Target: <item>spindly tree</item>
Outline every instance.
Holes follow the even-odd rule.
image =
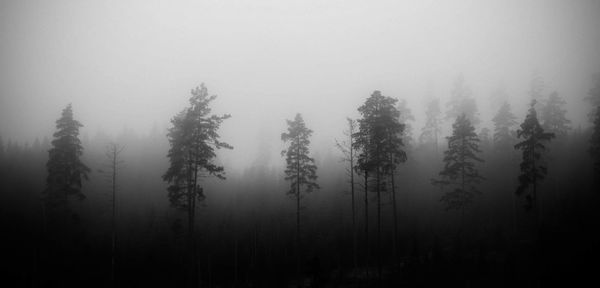
[[[563,108],[566,103],[566,101],[559,96],[557,92],[552,92],[542,107],[541,116],[542,127],[543,127],[545,131],[553,133],[560,138],[564,138],[567,134],[570,129],[570,121],[566,117],[566,109]]]
[[[448,148],[444,153],[444,168],[439,174],[442,178],[438,180],[433,180],[434,184],[440,185],[444,188],[449,187],[441,199],[445,204],[447,210],[459,210],[464,216],[464,210],[473,200],[475,196],[481,193],[477,186],[484,178],[479,173],[476,166],[476,162],[483,162],[483,160],[476,155],[480,153],[479,144],[479,140],[474,128],[467,116],[464,114],[457,118],[453,125],[453,134],[447,138],[448,142]]]
[[[522,161],[520,165],[521,173],[519,177],[519,184],[516,191],[517,195],[523,195],[531,188],[531,192],[526,194],[527,206],[528,209],[534,208],[537,218],[537,185],[547,175],[547,169],[542,160],[542,152],[546,149],[543,142],[548,142],[555,137],[553,133],[549,133],[544,131],[537,118],[537,113],[535,109],[536,100],[532,100],[527,116],[517,132],[517,137],[524,139],[513,147],[522,151]]]
[[[406,160],[406,153],[402,148],[404,145],[401,137],[404,131],[405,125],[399,122],[400,114],[396,106],[397,99],[391,97],[383,96],[380,91],[374,91],[373,93],[358,110],[362,117],[358,120],[359,128],[356,139],[357,148],[361,151],[358,156],[358,161],[359,169],[363,171],[364,175],[368,175],[373,181],[375,185],[368,185],[372,191],[376,192],[377,210],[377,222],[378,250],[380,249],[381,227],[381,193],[385,187],[385,178],[392,176],[397,165]],[[379,257],[378,271],[381,276],[381,251],[378,251]]]
[[[46,165],[48,174],[46,184],[45,196],[46,202],[52,206],[59,204],[66,204],[69,196],[75,196],[80,199],[86,198],[81,191],[83,179],[87,180],[90,170],[80,159],[83,153],[83,148],[79,139],[79,128],[84,126],[74,119],[71,103],[62,112],[61,116],[56,122],[56,131],[53,135],[52,147],[49,151],[49,157]]]
[[[168,156],[171,165],[163,176],[163,180],[169,183],[168,196],[172,205],[187,212],[188,220],[188,234],[193,235],[196,203],[203,200],[205,196],[199,182],[200,177],[209,176],[214,176],[220,179],[225,179],[224,167],[215,164],[216,156],[215,149],[232,149],[233,147],[226,143],[220,141],[218,130],[223,120],[230,118],[228,114],[218,116],[211,113],[210,103],[216,99],[216,95],[209,96],[207,88],[203,84],[190,91],[192,95],[189,100],[190,106],[179,113],[171,120],[172,126],[168,131],[167,135],[170,145]]]
[[[320,188],[316,181],[317,179],[315,160],[309,156],[310,137],[313,131],[307,128],[301,115],[298,113],[293,120],[287,120],[288,128],[288,132],[280,134],[282,142],[289,143],[289,147],[280,153],[286,157],[285,179],[290,181],[290,189],[286,193],[296,199],[296,237],[297,245],[299,245],[300,231],[300,217],[302,190],[307,193]]]
[[[439,99],[436,98],[427,104],[426,113],[426,121],[421,133],[420,138],[420,143],[433,143],[437,153],[438,145],[438,139],[441,132],[442,121],[441,116],[441,112],[439,103]]]
[[[512,127],[517,124],[516,118],[512,112],[509,102],[504,102],[492,120],[494,124],[494,129],[493,140],[494,148],[497,152],[506,151],[514,146],[515,137]]]
[[[351,198],[352,225],[353,237],[353,258],[355,269],[357,266],[357,237],[356,216],[355,193],[355,182],[354,178],[355,174],[355,166],[356,152],[355,135],[357,128],[356,120],[349,118],[347,118],[348,129],[343,132],[347,140],[340,141],[336,140],[336,146],[343,155],[342,161],[348,164],[348,168],[346,169],[346,173],[349,179]]]
[[[455,119],[463,114],[467,117],[472,125],[478,125],[480,122],[477,110],[477,104],[475,98],[473,98],[472,91],[467,85],[463,75],[459,75],[457,79],[455,80],[450,99],[447,105],[449,107],[446,116],[447,119]]]

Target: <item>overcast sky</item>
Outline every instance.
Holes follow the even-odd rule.
[[[51,134],[61,110],[69,103],[73,104],[75,115],[85,126],[82,132],[92,136],[99,131],[114,135],[127,127],[145,135],[155,123],[163,131],[171,117],[186,106],[190,89],[204,82],[210,93],[220,95],[215,102],[215,112],[233,114],[222,127],[222,139],[235,146],[232,156],[256,152],[258,136],[272,139],[277,151],[286,118],[291,120],[297,111],[303,114],[308,126],[315,131],[314,145],[332,146],[334,136],[339,138],[345,116],[356,116],[356,109],[373,90],[381,90],[384,95],[406,99],[421,126],[427,86],[445,103],[456,75],[462,73],[476,96],[484,121],[491,119],[489,97],[496,86],[505,85],[513,106],[522,113],[532,71],[539,71],[550,89],[570,100],[569,117],[577,124],[586,125],[583,99],[589,88],[592,73],[600,70],[600,1],[505,1],[292,1],[270,0],[234,1],[4,1],[0,5],[0,136],[26,142]]]

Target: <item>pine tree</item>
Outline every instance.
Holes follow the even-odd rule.
[[[83,153],[83,148],[79,139],[79,128],[84,126],[73,118],[73,113],[71,103],[62,111],[61,117],[56,122],[56,131],[53,135],[52,147],[49,151],[49,158],[46,165],[48,173],[45,194],[46,203],[52,206],[61,204],[66,205],[69,196],[75,196],[80,199],[86,198],[81,191],[82,185],[82,179],[88,180],[88,174],[91,171],[80,159]]]
[[[191,90],[190,105],[179,113],[171,120],[172,126],[168,131],[167,135],[170,145],[168,156],[170,165],[162,179],[168,183],[168,195],[171,205],[185,211],[188,217],[188,243],[190,251],[189,256],[189,280],[192,286],[196,286],[198,280],[197,271],[196,247],[194,237],[196,203],[205,200],[204,190],[199,184],[200,177],[214,176],[221,180],[225,179],[224,167],[215,164],[216,154],[214,149],[234,149],[231,145],[220,141],[218,130],[224,120],[231,117],[227,114],[219,116],[211,113],[210,103],[216,99],[216,95],[209,96],[208,91],[203,83],[201,86]]]
[[[448,142],[448,148],[444,153],[444,158],[445,168],[439,173],[441,180],[433,180],[434,184],[440,185],[444,188],[451,187],[440,200],[446,204],[446,210],[460,210],[463,216],[465,208],[471,203],[476,195],[481,194],[476,185],[484,179],[479,173],[476,167],[476,162],[482,162],[484,161],[475,154],[481,152],[478,145],[480,141],[473,126],[465,114],[458,117],[453,125],[453,134],[447,138]]]
[[[404,124],[403,141],[406,146],[409,146],[413,144],[413,130],[411,122],[415,122],[415,118],[407,104],[407,102],[404,98],[398,101],[397,107],[399,114],[399,122]]]
[[[480,123],[480,121],[478,116],[476,100],[473,97],[471,89],[466,85],[463,75],[459,75],[454,84],[450,100],[447,104],[449,108],[446,115],[446,119],[455,119],[464,113],[474,127]]]
[[[441,118],[441,112],[439,104],[439,99],[435,99],[428,103],[426,110],[426,122],[423,128],[419,139],[421,143],[433,143],[437,153],[438,145],[438,139],[441,132],[442,119]]]
[[[513,126],[517,124],[516,118],[512,112],[509,102],[504,102],[492,120],[494,124],[494,130],[493,141],[495,150],[499,152],[502,151],[507,151],[508,149],[513,147],[515,140],[515,136],[512,130],[511,130]]]
[[[532,100],[528,113],[524,121],[520,126],[521,127],[517,132],[518,138],[523,138],[523,141],[515,145],[515,149],[522,150],[522,161],[520,165],[521,173],[519,177],[519,184],[516,191],[517,195],[521,195],[527,192],[528,188],[532,186],[531,194],[526,195],[527,205],[528,209],[534,208],[537,216],[537,186],[540,181],[543,180],[547,173],[547,169],[542,160],[542,153],[545,149],[544,142],[548,142],[555,137],[553,133],[548,133],[544,131],[537,118],[537,113],[535,109],[536,100]]]
[[[356,139],[357,148],[361,151],[358,156],[358,161],[359,169],[363,171],[367,184],[370,176],[375,185],[369,185],[370,189],[376,192],[377,209],[378,265],[378,275],[381,276],[381,253],[380,249],[381,229],[381,193],[385,188],[385,177],[393,175],[394,171],[398,164],[406,161],[406,153],[401,149],[404,145],[401,137],[404,131],[405,125],[399,122],[400,116],[399,112],[396,106],[397,99],[381,95],[381,91],[374,91],[373,93],[358,110],[362,117],[359,121],[359,128]]]
[[[296,244],[299,245],[300,233],[300,216],[302,192],[302,188],[304,188],[304,192],[308,193],[320,188],[316,181],[317,179],[315,160],[309,156],[310,137],[313,131],[307,128],[301,114],[297,113],[294,120],[286,120],[288,125],[288,132],[281,134],[281,140],[285,143],[289,143],[289,147],[281,152],[282,156],[286,156],[285,180],[290,181],[290,188],[286,193],[296,199]]]
[[[168,192],[169,199],[172,205],[186,211],[188,215],[188,233],[192,233],[194,225],[196,202],[204,200],[205,196],[198,182],[201,176],[214,176],[220,179],[225,179],[224,167],[215,164],[216,153],[214,149],[232,149],[233,147],[226,143],[220,141],[218,130],[222,122],[231,116],[227,114],[219,116],[211,113],[210,103],[216,99],[216,95],[209,96],[208,91],[204,84],[202,84],[191,91],[191,96],[189,100],[190,106],[184,109],[171,120],[172,126],[168,131],[167,135],[170,145],[168,156],[171,165],[163,176],[163,180],[169,183]]]
[[[559,96],[557,92],[550,93],[548,100],[544,104],[542,108],[541,118],[542,126],[545,130],[549,132],[554,133],[557,137],[562,138],[566,137],[570,128],[570,121],[566,117],[566,109],[563,108],[566,103],[566,101]]]
[[[545,84],[543,79],[539,73],[535,72],[533,74],[532,72],[532,77],[530,83],[529,95],[531,100],[535,100],[538,101],[542,98],[544,94]]]

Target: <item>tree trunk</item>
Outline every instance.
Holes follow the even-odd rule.
[[[391,192],[392,198],[393,220],[394,229],[393,234],[393,251],[394,261],[398,260],[398,252],[397,245],[398,233],[397,212],[397,208],[395,190],[394,170],[392,170],[391,175],[391,187],[392,191]]]

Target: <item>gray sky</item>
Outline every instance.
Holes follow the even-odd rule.
[[[233,115],[222,127],[222,138],[236,147],[228,157],[257,153],[259,135],[272,138],[275,154],[279,149],[279,135],[285,128],[285,121],[300,111],[315,134],[313,143],[325,151],[331,148],[334,136],[339,138],[345,116],[356,116],[356,109],[375,88],[385,95],[406,99],[417,119],[416,131],[420,130],[427,85],[432,85],[435,96],[445,103],[457,74],[462,73],[476,96],[485,126],[492,117],[488,97],[501,82],[505,84],[513,106],[523,112],[530,75],[538,70],[551,90],[556,90],[570,101],[569,117],[577,124],[585,124],[585,104],[582,100],[591,84],[590,74],[600,69],[600,1],[372,1],[292,1],[270,0],[235,1],[9,1],[0,3],[0,136],[27,141],[53,133],[55,121],[66,104],[72,103],[76,116],[85,126],[82,132],[92,136],[100,130],[116,135],[126,126],[145,135],[155,123],[161,128],[167,127],[169,119],[186,105],[190,89],[204,82],[211,93],[219,95],[213,111]]]

